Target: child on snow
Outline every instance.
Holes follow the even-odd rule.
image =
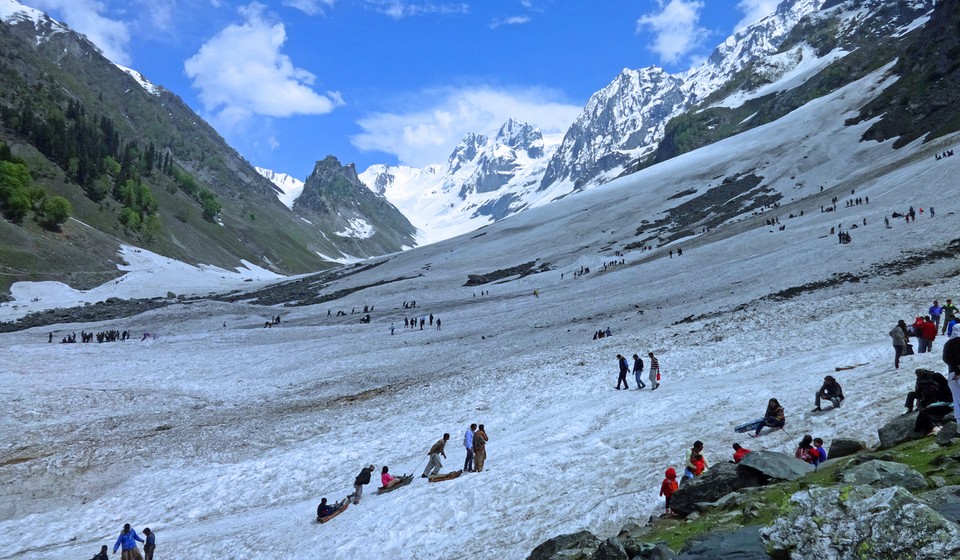
[[[670,507],[670,503],[671,497],[678,488],[678,483],[676,479],[676,473],[673,467],[666,469],[664,481],[663,479],[659,495],[665,498],[665,513],[668,515],[672,515],[673,513]]]

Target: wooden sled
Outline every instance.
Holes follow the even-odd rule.
[[[399,477],[398,476],[399,482],[389,487],[378,487],[377,494],[385,494],[411,483],[413,479],[413,475],[403,475]]]
[[[869,365],[865,363],[862,363],[851,366],[838,366],[834,367],[835,371],[841,371],[850,370],[860,366],[867,365]]]
[[[333,513],[325,517],[318,518],[318,522],[321,524],[325,523],[337,516],[341,513],[346,510],[350,503],[349,499],[345,499],[341,502],[338,502],[335,506],[336,508]]]
[[[428,482],[438,482],[455,479],[461,475],[463,471],[462,470],[459,470],[448,473],[439,475],[432,475],[428,477]]]

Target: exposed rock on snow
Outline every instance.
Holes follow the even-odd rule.
[[[757,471],[767,479],[782,480],[796,480],[815,470],[813,466],[803,461],[782,453],[769,451],[755,451],[745,455],[740,464],[740,470],[751,469]]]
[[[847,484],[866,485],[885,487],[900,486],[910,490],[926,489],[928,484],[922,475],[908,466],[901,463],[877,460],[867,462],[844,471],[842,481]]]
[[[700,476],[692,480],[687,480],[671,498],[671,509],[680,514],[690,514],[700,508],[698,504],[715,502],[726,495],[744,488],[763,485],[761,477],[753,470],[740,469],[737,465],[730,463],[720,463],[710,468]]]
[[[761,531],[765,540],[774,551],[796,558],[868,558],[882,560],[903,558],[906,550],[915,559],[932,559],[953,558],[960,555],[960,530],[941,515],[900,487],[877,489],[867,485],[814,488],[794,494],[791,499],[792,511],[776,521],[772,527]]]
[[[856,454],[867,448],[866,443],[860,440],[847,438],[835,438],[830,444],[827,455],[828,459],[835,459]]]

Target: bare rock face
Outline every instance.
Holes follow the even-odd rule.
[[[892,560],[904,557],[906,550],[913,559],[930,559],[955,558],[960,556],[960,529],[901,487],[878,488],[858,485],[814,488],[794,494],[791,498],[791,510],[779,519],[769,528],[761,530],[761,535],[775,557],[808,558],[870,558],[874,560]]]
[[[835,459],[856,454],[866,449],[867,447],[866,443],[860,440],[844,438],[836,438],[831,443],[827,455],[829,459]]]
[[[851,468],[843,472],[842,481],[847,484],[868,485],[880,487],[888,487],[899,486],[911,490],[920,490],[928,488],[928,484],[922,475],[905,464],[887,461],[875,460]]]

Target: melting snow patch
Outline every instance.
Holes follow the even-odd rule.
[[[354,218],[349,221],[349,225],[344,229],[335,233],[337,235],[343,237],[349,237],[363,239],[371,237],[375,232],[375,228],[370,224],[359,218]]]

